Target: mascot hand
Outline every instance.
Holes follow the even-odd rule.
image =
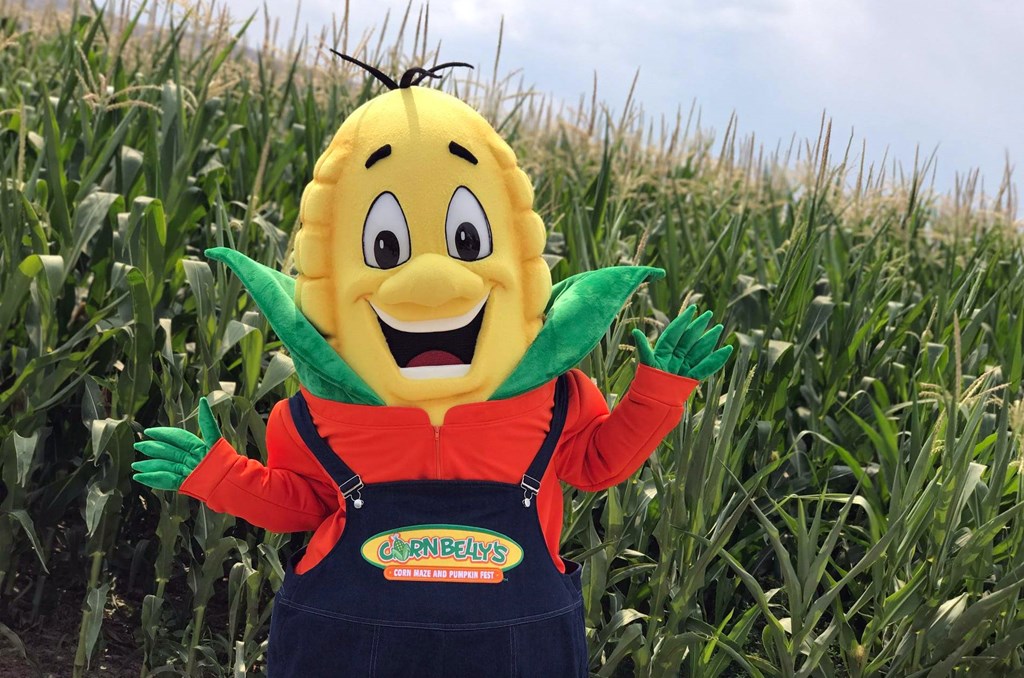
[[[695,319],[696,306],[690,305],[666,327],[652,349],[645,334],[640,329],[634,329],[632,333],[641,363],[674,374],[699,380],[703,380],[723,367],[733,350],[732,345],[714,350],[723,329],[721,323],[705,331],[713,313],[709,310]]]
[[[132,468],[137,472],[134,476],[134,480],[150,487],[163,490],[177,490],[188,476],[205,456],[216,441],[222,437],[206,398],[200,399],[199,412],[199,424],[203,439],[187,431],[171,427],[158,427],[146,429],[144,432],[151,440],[135,443],[134,448],[151,459],[132,463]]]

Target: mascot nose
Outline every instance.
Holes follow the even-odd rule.
[[[480,300],[486,291],[486,284],[482,278],[450,258],[434,253],[424,253],[414,257],[403,265],[381,285],[376,296],[377,300],[386,305],[413,304],[429,307],[438,307],[452,301],[463,299],[475,302]]]

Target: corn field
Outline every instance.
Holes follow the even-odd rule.
[[[736,352],[724,372],[701,385],[677,429],[630,481],[604,493],[565,492],[564,554],[583,563],[590,670],[598,677],[1024,676],[1024,253],[1011,183],[986,196],[970,174],[948,195],[928,189],[929,165],[867,167],[823,125],[817,139],[771,150],[729,128],[715,135],[684,111],[677,120],[653,121],[631,100],[614,113],[591,94],[568,106],[537,94],[499,68],[500,34],[495,55],[441,54],[494,65],[447,77],[443,86],[479,108],[511,143],[536,186],[536,207],[550,230],[546,256],[556,281],[581,271],[631,262],[665,268],[668,277],[639,291],[582,367],[613,400],[627,388],[636,364],[628,336],[634,326],[652,333],[691,301],[714,310]],[[230,246],[273,268],[288,272],[301,192],[330,136],[350,111],[379,92],[371,78],[326,54],[334,46],[392,73],[435,60],[424,11],[414,7],[368,35],[352,35],[344,18],[320,34],[243,48],[241,39],[261,17],[230,24],[214,7],[124,3],[43,12],[0,0],[0,676],[263,676],[268,624],[285,560],[303,544],[303,535],[271,534],[173,493],[152,491],[131,481],[132,445],[150,425],[196,427],[198,399],[208,395],[227,440],[254,458],[265,459],[265,418],[273,404],[299,388],[291,361],[235,277],[200,254],[208,246]]]

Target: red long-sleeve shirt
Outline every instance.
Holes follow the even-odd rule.
[[[420,408],[354,405],[318,398],[303,390],[318,431],[365,483],[418,479],[477,479],[518,484],[549,428],[554,381],[510,399],[458,405],[447,412],[442,426],[433,426],[426,412]],[[556,567],[564,568],[558,554],[563,508],[559,479],[584,491],[597,491],[619,483],[637,470],[682,416],[684,403],[699,382],[640,365],[630,388],[610,414],[602,392],[579,370],[570,371],[568,411],[563,432],[538,494],[537,507],[544,536]],[[345,507],[338,489],[302,441],[292,421],[287,401],[278,402],[267,423],[267,465],[238,454],[224,439],[219,440],[181,486],[180,492],[204,501],[213,510],[231,514],[275,532],[314,531],[305,555],[296,568],[300,574],[317,564],[337,542],[345,525]]]

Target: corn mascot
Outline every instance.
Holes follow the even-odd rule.
[[[274,603],[268,650],[269,677],[583,677],[588,668],[579,565],[559,556],[563,503],[560,481],[589,492],[611,487],[630,476],[681,418],[684,403],[700,380],[723,367],[732,348],[716,348],[722,328],[690,307],[666,327],[654,346],[636,329],[638,368],[628,391],[610,414],[603,393],[574,366],[594,348],[630,295],[644,282],[664,275],[659,268],[619,266],[582,273],[553,286],[543,255],[545,227],[533,208],[533,189],[510,147],[476,111],[455,97],[418,84],[448,65],[408,71],[399,82],[360,62],[390,89],[352,112],[334,136],[303,193],[294,256],[297,278],[269,269],[226,247],[206,251],[240,278],[294,359],[302,389],[273,408],[267,423],[267,464],[238,454],[222,436],[204,398],[199,409],[200,438],[181,429],[150,427],[137,450],[151,458],[134,463],[137,481],[153,488],[178,491],[273,532],[314,531],[307,547],[291,561]]]

